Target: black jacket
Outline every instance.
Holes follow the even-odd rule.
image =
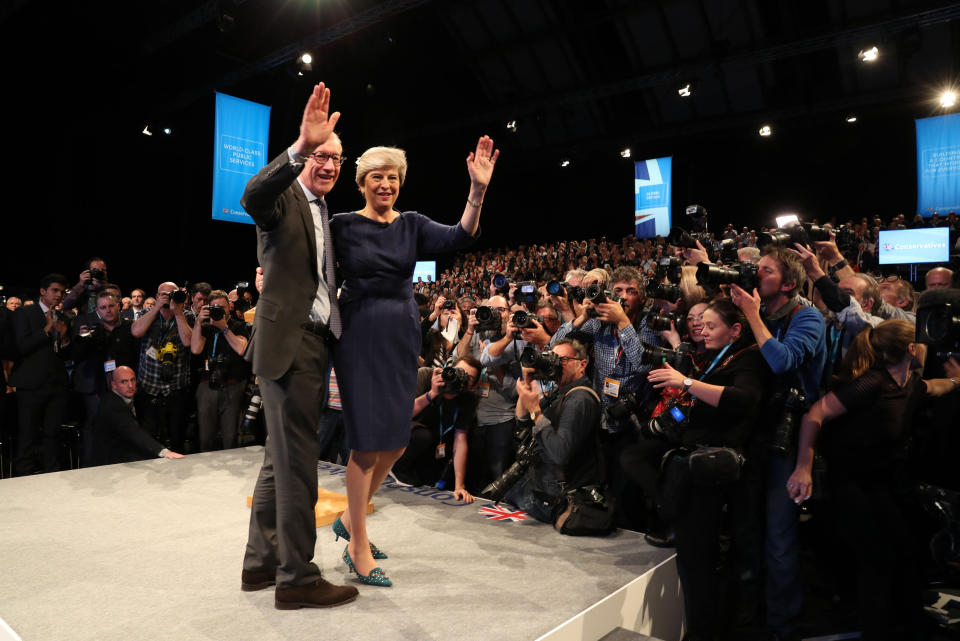
[[[111,391],[103,394],[94,425],[94,465],[101,465],[134,461],[157,457],[164,448],[162,444],[155,440],[140,425],[132,410],[119,395]]]

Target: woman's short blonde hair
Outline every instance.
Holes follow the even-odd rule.
[[[404,150],[394,147],[387,147],[377,146],[367,150],[358,158],[356,172],[356,184],[362,189],[364,178],[370,171],[392,167],[397,167],[401,187],[404,182],[407,169],[407,162]]]

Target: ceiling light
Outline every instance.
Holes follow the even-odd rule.
[[[564,168],[568,167],[571,163],[570,159],[565,159],[561,161],[560,165],[563,169]]]
[[[310,53],[305,53],[301,56],[300,61],[303,63],[307,64],[311,64],[312,62],[312,57]]]
[[[302,75],[306,72],[312,71],[312,63],[313,59],[311,53],[304,53],[297,59],[298,75]]]
[[[769,125],[763,125],[759,130],[759,135],[763,137],[769,137],[772,133],[772,127]]]
[[[166,135],[170,135],[172,134],[172,130],[170,127],[166,127],[163,129],[163,133]]]
[[[947,90],[942,93],[940,97],[940,106],[943,108],[950,108],[956,105],[957,97],[957,93],[951,90]]]
[[[878,47],[874,46],[868,49],[861,50],[858,54],[859,59],[863,62],[872,62],[876,60],[879,56],[879,52]]]
[[[148,136],[153,136],[152,132],[149,131],[149,125],[145,125],[145,126],[141,133]]]
[[[845,119],[847,123],[853,123],[857,122],[857,116],[853,114],[849,114]]]
[[[689,97],[691,94],[691,84],[689,83],[677,90],[680,97]]]
[[[631,150],[630,148],[626,148],[622,150],[621,149],[620,156],[623,158],[630,158],[631,156]]]
[[[516,133],[517,129],[517,121],[515,120],[511,120],[506,124],[506,128],[510,131],[514,133]]]

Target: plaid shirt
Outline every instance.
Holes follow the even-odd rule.
[[[138,388],[148,394],[155,396],[166,396],[171,392],[188,387],[190,383],[190,349],[182,344],[175,318],[166,323],[159,313],[142,339],[138,377]],[[161,362],[147,353],[152,348],[157,352],[168,342],[172,342],[177,351],[177,355],[174,361],[174,374],[171,380],[165,381],[162,376]]]
[[[652,365],[641,363],[642,343],[660,346],[659,335],[647,328],[645,314],[638,325],[631,325],[619,332],[614,325],[595,319],[588,320],[578,329],[573,329],[572,321],[562,324],[551,340],[550,346],[573,332],[592,338],[594,347],[594,373],[593,382],[594,388],[601,397],[604,408],[617,399],[603,393],[605,379],[610,378],[620,382],[619,391],[621,395],[625,392],[637,393],[647,384],[646,375]],[[603,428],[614,433],[632,429],[632,422],[624,421],[614,424],[608,421],[605,412],[602,417]],[[639,401],[643,398],[643,394],[637,394]]]

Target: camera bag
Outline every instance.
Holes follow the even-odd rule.
[[[687,464],[689,468],[692,482],[696,485],[702,487],[720,486],[738,481],[745,458],[742,453],[731,447],[718,447],[698,446],[687,457]]]

